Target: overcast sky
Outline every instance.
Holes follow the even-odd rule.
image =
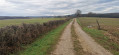
[[[115,12],[119,12],[119,0],[0,0],[0,16],[45,16],[49,15],[47,16],[54,15],[65,15],[75,13],[77,9],[81,10],[83,14],[84,13],[92,12],[99,13],[106,13]]]

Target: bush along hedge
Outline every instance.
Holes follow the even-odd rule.
[[[0,28],[0,55],[7,55],[15,53],[17,51],[18,51],[22,49],[22,45],[30,44],[31,43],[37,38],[38,38],[39,35],[44,34],[55,28],[61,24],[62,24],[69,20],[70,19],[67,19],[63,20],[59,20],[51,21],[41,24],[38,23],[34,24],[25,24],[25,23],[19,26],[15,25],[9,26],[3,27],[5,28]]]

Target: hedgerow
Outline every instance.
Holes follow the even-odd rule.
[[[67,20],[59,20],[51,21],[41,24],[38,23],[34,24],[27,24],[23,23],[22,25],[18,26],[16,25],[8,26],[1,28],[0,29],[0,55],[9,55],[11,52],[13,54],[14,53],[21,50],[22,49],[22,45],[26,45],[31,43],[37,38],[38,38],[39,35],[46,33],[53,29],[69,20],[70,19],[65,19]]]

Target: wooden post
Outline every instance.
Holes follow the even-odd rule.
[[[97,24],[98,26],[98,30],[101,30],[100,25],[98,21],[98,19],[96,19]]]

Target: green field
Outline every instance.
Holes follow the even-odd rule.
[[[82,23],[84,27],[91,25],[93,26],[97,26],[96,19],[99,20],[100,25],[106,26],[104,25],[109,26],[111,26],[116,27],[114,26],[119,26],[119,18],[102,18],[90,17],[83,17],[79,18],[79,19],[81,23],[81,25]]]
[[[53,20],[60,20],[64,18],[43,18],[45,19],[37,18],[33,18],[31,19],[12,19],[4,20],[0,20],[0,27],[2,27],[10,25],[18,25],[24,23],[41,23]]]
[[[78,23],[82,26],[84,31],[86,31],[90,36],[91,34],[91,38],[92,37],[100,44],[105,48],[107,49],[115,55],[119,55],[119,51],[118,53],[119,47],[119,41],[116,40],[119,40],[119,29],[118,31],[119,25],[119,18],[103,18],[89,17],[82,17],[78,19],[77,18]],[[97,27],[96,18],[99,22],[102,30],[98,30]],[[87,27],[90,26],[92,27]]]

